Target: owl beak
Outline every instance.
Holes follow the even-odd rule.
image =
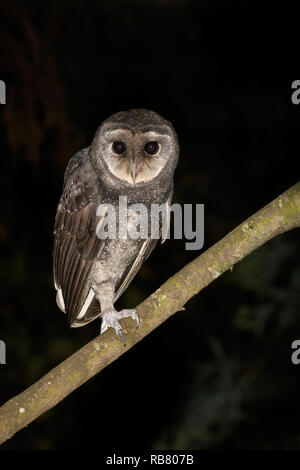
[[[131,178],[133,183],[135,183],[138,175],[139,174],[141,165],[140,164],[135,156],[134,155],[131,159],[130,166],[130,172]]]
[[[136,169],[137,171],[137,169],[135,164],[134,163],[131,167],[130,173],[131,177],[133,183],[135,183],[135,182],[137,175]]]

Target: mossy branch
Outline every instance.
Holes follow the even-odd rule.
[[[53,407],[70,393],[126,352],[177,311],[182,310],[185,303],[223,273],[231,268],[250,253],[277,235],[300,226],[300,183],[298,183],[236,228],[221,240],[173,276],[137,308],[141,321],[139,329],[135,329],[135,323],[129,319],[121,320],[127,343],[126,349],[112,330],[107,330],[102,336],[98,336],[39,380],[26,390],[8,401],[0,409],[0,443],[4,442],[43,413]]]

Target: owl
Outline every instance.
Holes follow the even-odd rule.
[[[163,242],[166,236],[161,229],[165,219],[169,219],[170,208],[173,191],[173,178],[179,155],[178,139],[171,123],[153,111],[142,109],[134,109],[113,114],[100,125],[90,146],[76,153],[69,162],[64,177],[63,191],[56,212],[54,231],[53,266],[57,305],[66,313],[70,327],[82,327],[97,318],[101,318],[101,333],[112,327],[125,345],[125,340],[119,320],[125,317],[131,317],[139,325],[139,318],[135,309],[116,310],[114,304],[131,282],[143,263],[153,250],[159,238]],[[159,233],[153,234],[150,229],[143,237],[120,237],[118,229],[114,237],[99,237],[99,229],[105,218],[98,208],[112,207],[119,214],[121,196],[126,199],[129,208],[132,204],[143,204],[150,218],[153,205],[159,205],[165,208],[158,224]],[[127,229],[132,221],[133,215],[129,210],[126,214]],[[120,226],[120,215],[116,219],[116,224]]]

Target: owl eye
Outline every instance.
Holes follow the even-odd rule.
[[[126,145],[121,141],[115,141],[114,143],[113,141],[112,148],[113,152],[119,155],[123,154],[126,150]]]
[[[151,154],[149,155],[154,155],[158,152],[159,148],[159,145],[157,141],[148,141],[150,142],[146,143],[144,148],[146,153]]]

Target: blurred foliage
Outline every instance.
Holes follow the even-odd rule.
[[[88,145],[101,121],[117,110],[138,107],[152,108],[173,122],[181,142],[181,158],[176,174],[175,201],[182,203],[205,203],[205,249],[297,181],[294,164],[298,149],[299,110],[290,101],[290,81],[266,74],[273,52],[258,40],[265,31],[265,16],[251,1],[238,7],[231,2],[194,2],[190,0],[122,1],[54,1],[44,5],[32,0],[25,3],[4,1],[0,19],[1,77],[7,83],[7,104],[1,107],[0,145],[2,170],[0,208],[1,290],[0,336],[7,343],[7,365],[0,366],[1,404],[21,391],[100,332],[97,321],[84,328],[71,330],[56,305],[52,279],[52,229],[66,162],[77,149]],[[272,241],[252,254],[189,302],[184,312],[178,313],[128,353],[5,444],[2,449],[72,449],[97,447],[116,449],[135,446],[142,448],[300,448],[298,387],[300,371],[291,362],[291,343],[300,337],[300,298],[299,231],[295,230]],[[199,253],[185,250],[184,240],[171,240],[155,250],[119,303],[123,307],[136,305]],[[254,75],[247,72],[254,54],[256,62]],[[253,54],[254,40],[259,46]],[[256,26],[253,38],[253,18]]]

